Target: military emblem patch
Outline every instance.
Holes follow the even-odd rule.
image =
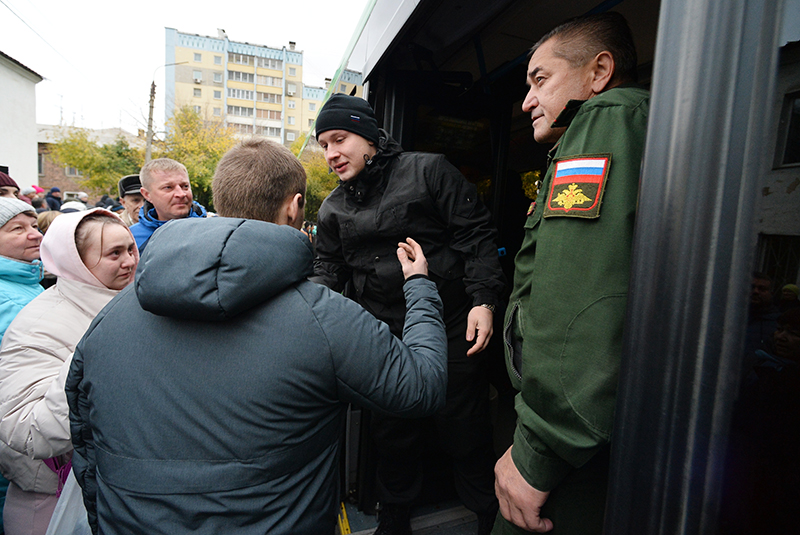
[[[600,155],[588,155],[556,161],[547,201],[544,208],[543,217],[554,217],[559,216],[589,218],[599,218],[599,212],[610,164],[610,153]]]

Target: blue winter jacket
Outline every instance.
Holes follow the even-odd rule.
[[[0,256],[0,341],[11,322],[23,307],[44,290],[39,283],[43,275],[42,265],[40,261],[24,262]]]
[[[442,406],[445,400],[447,341],[441,316],[442,306],[434,283],[422,277],[403,284],[408,305],[403,341],[391,335],[388,327],[349,299],[305,279],[312,271],[313,253],[307,236],[293,228],[256,221],[220,217],[204,220],[182,219],[165,226],[154,235],[139,263],[135,283],[121,292],[97,317],[75,351],[66,386],[74,447],[73,468],[82,488],[92,528],[106,535],[129,533],[166,534],[333,534],[337,511],[340,438],[348,402],[409,418],[429,415]],[[121,343],[121,332],[140,334]]]
[[[139,222],[131,226],[130,229],[136,242],[138,250],[142,254],[152,234],[160,227],[169,221],[157,220],[157,214],[155,209],[152,204],[145,202],[140,209],[139,216]],[[192,209],[187,217],[192,218],[204,218],[208,215],[205,208],[197,202],[193,201]]]

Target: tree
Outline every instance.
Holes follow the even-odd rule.
[[[158,157],[170,158],[183,164],[187,168],[195,200],[208,208],[212,209],[211,183],[217,164],[227,150],[236,143],[233,129],[220,122],[206,121],[190,106],[185,106],[178,109],[167,122],[167,132],[162,151],[154,150]]]
[[[322,202],[338,184],[338,177],[334,174],[329,172],[329,167],[321,151],[314,150],[310,142],[299,158],[306,172],[307,178],[307,185],[305,215],[306,220],[316,221],[319,208]],[[292,151],[296,156],[303,145],[307,134],[303,134],[291,146]]]
[[[81,128],[69,128],[62,133],[60,141],[51,145],[51,154],[56,162],[62,165],[73,167],[80,170],[83,176],[77,179],[80,185],[93,192],[99,194],[104,193],[116,198],[118,192],[117,187],[119,178],[126,175],[138,173],[143,163],[143,156],[141,151],[130,147],[126,139],[122,136],[118,137],[114,143],[101,146],[95,140],[91,139],[89,131]]]

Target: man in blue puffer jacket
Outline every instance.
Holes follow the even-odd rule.
[[[185,166],[177,161],[165,158],[148,161],[140,172],[141,192],[145,199],[144,205],[140,208],[139,217],[139,222],[130,227],[140,253],[143,253],[148,241],[157,228],[172,220],[187,218],[205,218],[207,213],[205,208],[193,200],[192,192],[187,170]]]
[[[135,283],[122,292],[98,315],[75,351],[66,387],[74,447],[73,465],[94,533],[203,534],[333,534],[337,509],[339,444],[348,402],[408,418],[429,415],[444,405],[447,377],[447,340],[436,285],[427,278],[427,261],[415,240],[398,246],[397,256],[403,268],[407,310],[402,341],[392,335],[389,328],[354,302],[306,279],[312,272],[313,252],[308,238],[298,230],[303,222],[306,182],[302,165],[285,147],[259,138],[237,144],[220,162],[212,185],[215,205],[222,217],[201,221],[189,218],[169,223],[154,233],[137,271]],[[130,344],[119,344],[120,332],[148,333]]]

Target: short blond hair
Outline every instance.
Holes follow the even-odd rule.
[[[153,173],[165,173],[182,172],[188,179],[188,169],[182,164],[174,160],[167,158],[161,158],[152,160],[144,165],[139,174],[142,187],[149,190],[153,180]]]

